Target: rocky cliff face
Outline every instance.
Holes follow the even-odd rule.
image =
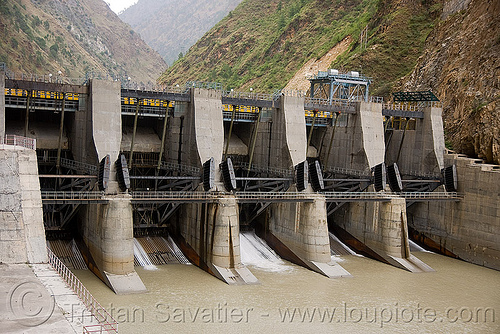
[[[404,90],[423,90],[430,89],[435,92],[443,103],[446,139],[455,151],[484,159],[488,162],[500,164],[500,60],[500,0],[450,0],[445,2],[441,21],[427,38],[425,51],[414,70],[411,74],[402,79],[400,88]]]

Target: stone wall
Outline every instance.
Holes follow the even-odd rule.
[[[458,202],[432,201],[413,205],[408,211],[408,217],[409,225],[419,234],[434,241],[438,246],[451,252],[460,258],[473,263],[500,270],[500,166],[482,164],[482,160],[470,159],[460,155],[452,154],[446,154],[446,164],[456,164],[458,177],[458,192],[464,196],[462,200]]]
[[[21,149],[5,146],[0,151],[0,205],[0,263],[36,263],[47,262],[47,255],[40,188],[38,176],[36,152],[33,150]]]

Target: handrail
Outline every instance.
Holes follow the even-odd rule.
[[[199,167],[186,165],[163,161],[161,161],[160,168],[164,170],[176,171],[190,175],[195,176],[199,176],[201,171]],[[139,158],[133,160],[133,166],[139,166],[143,165],[152,166],[157,166],[158,162],[157,160],[149,159],[137,159]]]
[[[250,171],[264,173],[266,173],[279,176],[292,177],[294,173],[292,169],[277,168],[271,167],[264,167],[256,165],[253,165],[250,167]],[[248,171],[249,166],[248,162],[241,162],[237,163],[233,163],[234,168],[240,168],[247,169]]]
[[[356,101],[344,99],[339,99],[337,98],[333,99],[313,98],[309,97],[305,97],[305,103],[309,103],[323,105],[330,105],[344,107],[355,107],[355,103]]]
[[[36,74],[16,73],[6,69],[5,74],[6,78],[12,80],[18,80],[38,82],[49,83],[69,84],[76,85],[81,85],[85,83],[85,78],[76,78],[66,77],[59,74],[55,75],[49,74],[40,75]]]
[[[325,169],[324,167],[324,172],[335,173],[339,173],[344,175],[359,176],[367,177],[371,177],[371,174],[369,170],[361,171],[352,169],[337,167],[326,167]]]
[[[382,109],[389,110],[398,110],[414,112],[422,111],[423,109],[424,108],[419,105],[418,105],[406,102],[387,102],[382,104]]]
[[[426,200],[431,200],[435,199],[437,200],[441,199],[442,200],[447,199],[454,200],[458,200],[463,198],[463,195],[460,194],[456,192],[402,192],[400,193],[396,193],[396,196],[397,195],[404,198],[408,200],[417,200],[421,199]]]
[[[56,270],[61,277],[74,292],[90,312],[97,320],[100,323],[97,325],[83,326],[83,333],[118,333],[118,323],[100,304],[92,295],[81,282],[59,259],[47,246],[48,260],[49,264]]]
[[[104,194],[103,192],[99,191],[41,191],[41,196],[42,200],[101,200]]]
[[[11,135],[6,134],[4,137],[0,137],[0,145],[8,145],[25,147],[26,148],[36,150],[36,139],[32,138],[24,137],[23,136]]]
[[[273,94],[262,93],[250,92],[228,91],[223,91],[222,96],[225,97],[242,99],[257,100],[268,101],[272,101],[273,99]]]

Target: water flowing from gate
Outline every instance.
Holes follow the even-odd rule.
[[[134,255],[135,261],[136,259],[140,266],[147,270],[156,270],[157,268],[151,261],[148,255],[142,246],[136,238],[134,238]]]
[[[240,242],[241,260],[243,264],[256,267],[268,271],[277,272],[291,270],[294,268],[287,264],[269,247],[266,242],[257,236],[254,231],[245,231],[240,233]]]

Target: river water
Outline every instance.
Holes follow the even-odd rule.
[[[352,255],[334,256],[337,261],[352,274],[353,278],[331,279],[280,259],[252,236],[242,236],[242,258],[261,284],[249,286],[230,286],[192,265],[178,264],[159,265],[156,270],[147,270],[141,267],[135,268],[148,290],[146,294],[116,295],[88,270],[75,270],[74,272],[95,297],[118,321],[120,333],[307,333],[454,333],[500,333],[500,272],[431,253],[423,252],[412,252],[420,259],[432,267],[436,272],[415,274],[363,257]],[[83,315],[75,314],[75,321]]]

